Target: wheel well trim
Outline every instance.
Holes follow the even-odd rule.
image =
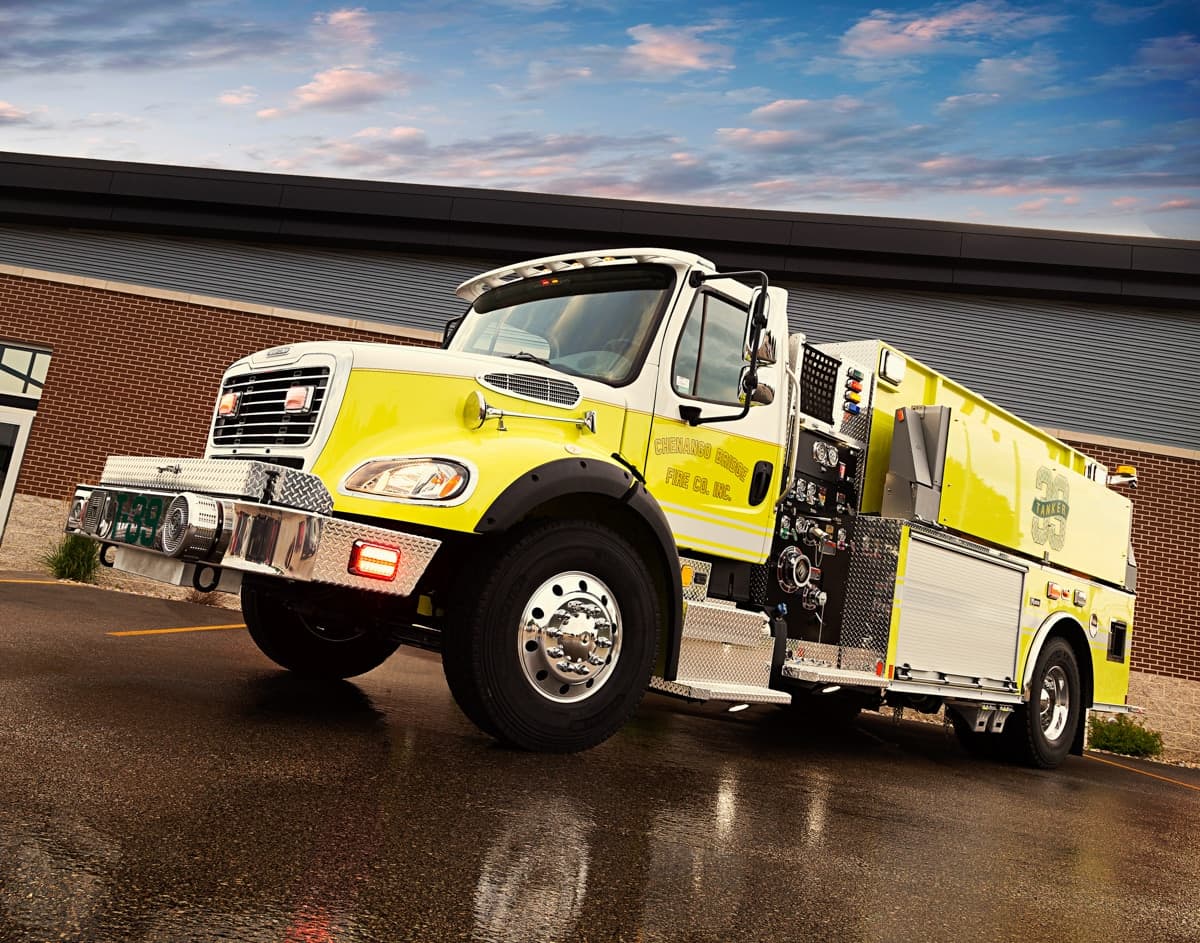
[[[1082,755],[1086,738],[1087,712],[1094,707],[1094,668],[1086,635],[1080,622],[1071,613],[1058,613],[1050,616],[1042,623],[1031,645],[1026,662],[1021,689],[1023,700],[1031,705],[1031,686],[1032,676],[1045,644],[1053,637],[1061,637],[1070,645],[1076,656],[1080,685],[1081,709],[1070,752],[1075,755]]]
[[[1038,629],[1028,652],[1022,678],[1021,689],[1024,699],[1028,701],[1029,688],[1038,660],[1047,641],[1053,636],[1061,636],[1071,644],[1073,649],[1087,649],[1085,632],[1079,621],[1071,613],[1057,613],[1047,617]],[[1079,660],[1080,678],[1086,708],[1090,710],[1093,686],[1091,657]]]
[[[528,470],[501,492],[480,518],[474,529],[479,534],[499,534],[516,525],[538,509],[557,499],[577,497],[599,496],[620,501],[647,527],[659,552],[667,609],[657,669],[667,681],[677,677],[683,619],[683,599],[678,552],[671,526],[661,505],[625,467],[596,457],[581,456],[554,460]]]

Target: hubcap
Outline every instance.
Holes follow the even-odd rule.
[[[1039,700],[1039,707],[1041,728],[1048,741],[1055,741],[1061,737],[1067,725],[1070,708],[1070,694],[1066,672],[1060,665],[1053,665],[1047,671],[1044,677]]]
[[[619,658],[622,638],[620,609],[610,588],[594,575],[580,571],[567,571],[548,579],[532,593],[523,610],[517,639],[524,675],[537,692],[552,701],[573,702],[590,697],[608,681]]]

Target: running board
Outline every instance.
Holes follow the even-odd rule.
[[[739,703],[755,703],[790,704],[792,700],[791,694],[771,688],[745,684],[723,683],[706,680],[681,678],[671,682],[656,676],[651,679],[650,689],[657,692],[696,701],[718,700]]]

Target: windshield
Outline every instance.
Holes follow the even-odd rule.
[[[619,385],[629,381],[640,364],[674,281],[673,270],[660,266],[615,266],[557,273],[491,289],[478,298],[452,343],[450,349],[539,362],[565,372]]]

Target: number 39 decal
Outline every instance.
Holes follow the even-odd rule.
[[[1069,484],[1067,478],[1047,467],[1040,467],[1037,473],[1036,485],[1041,495],[1033,501],[1032,510],[1033,515],[1031,532],[1033,540],[1040,545],[1048,544],[1054,550],[1062,550],[1065,543],[1065,535],[1069,510]]]

